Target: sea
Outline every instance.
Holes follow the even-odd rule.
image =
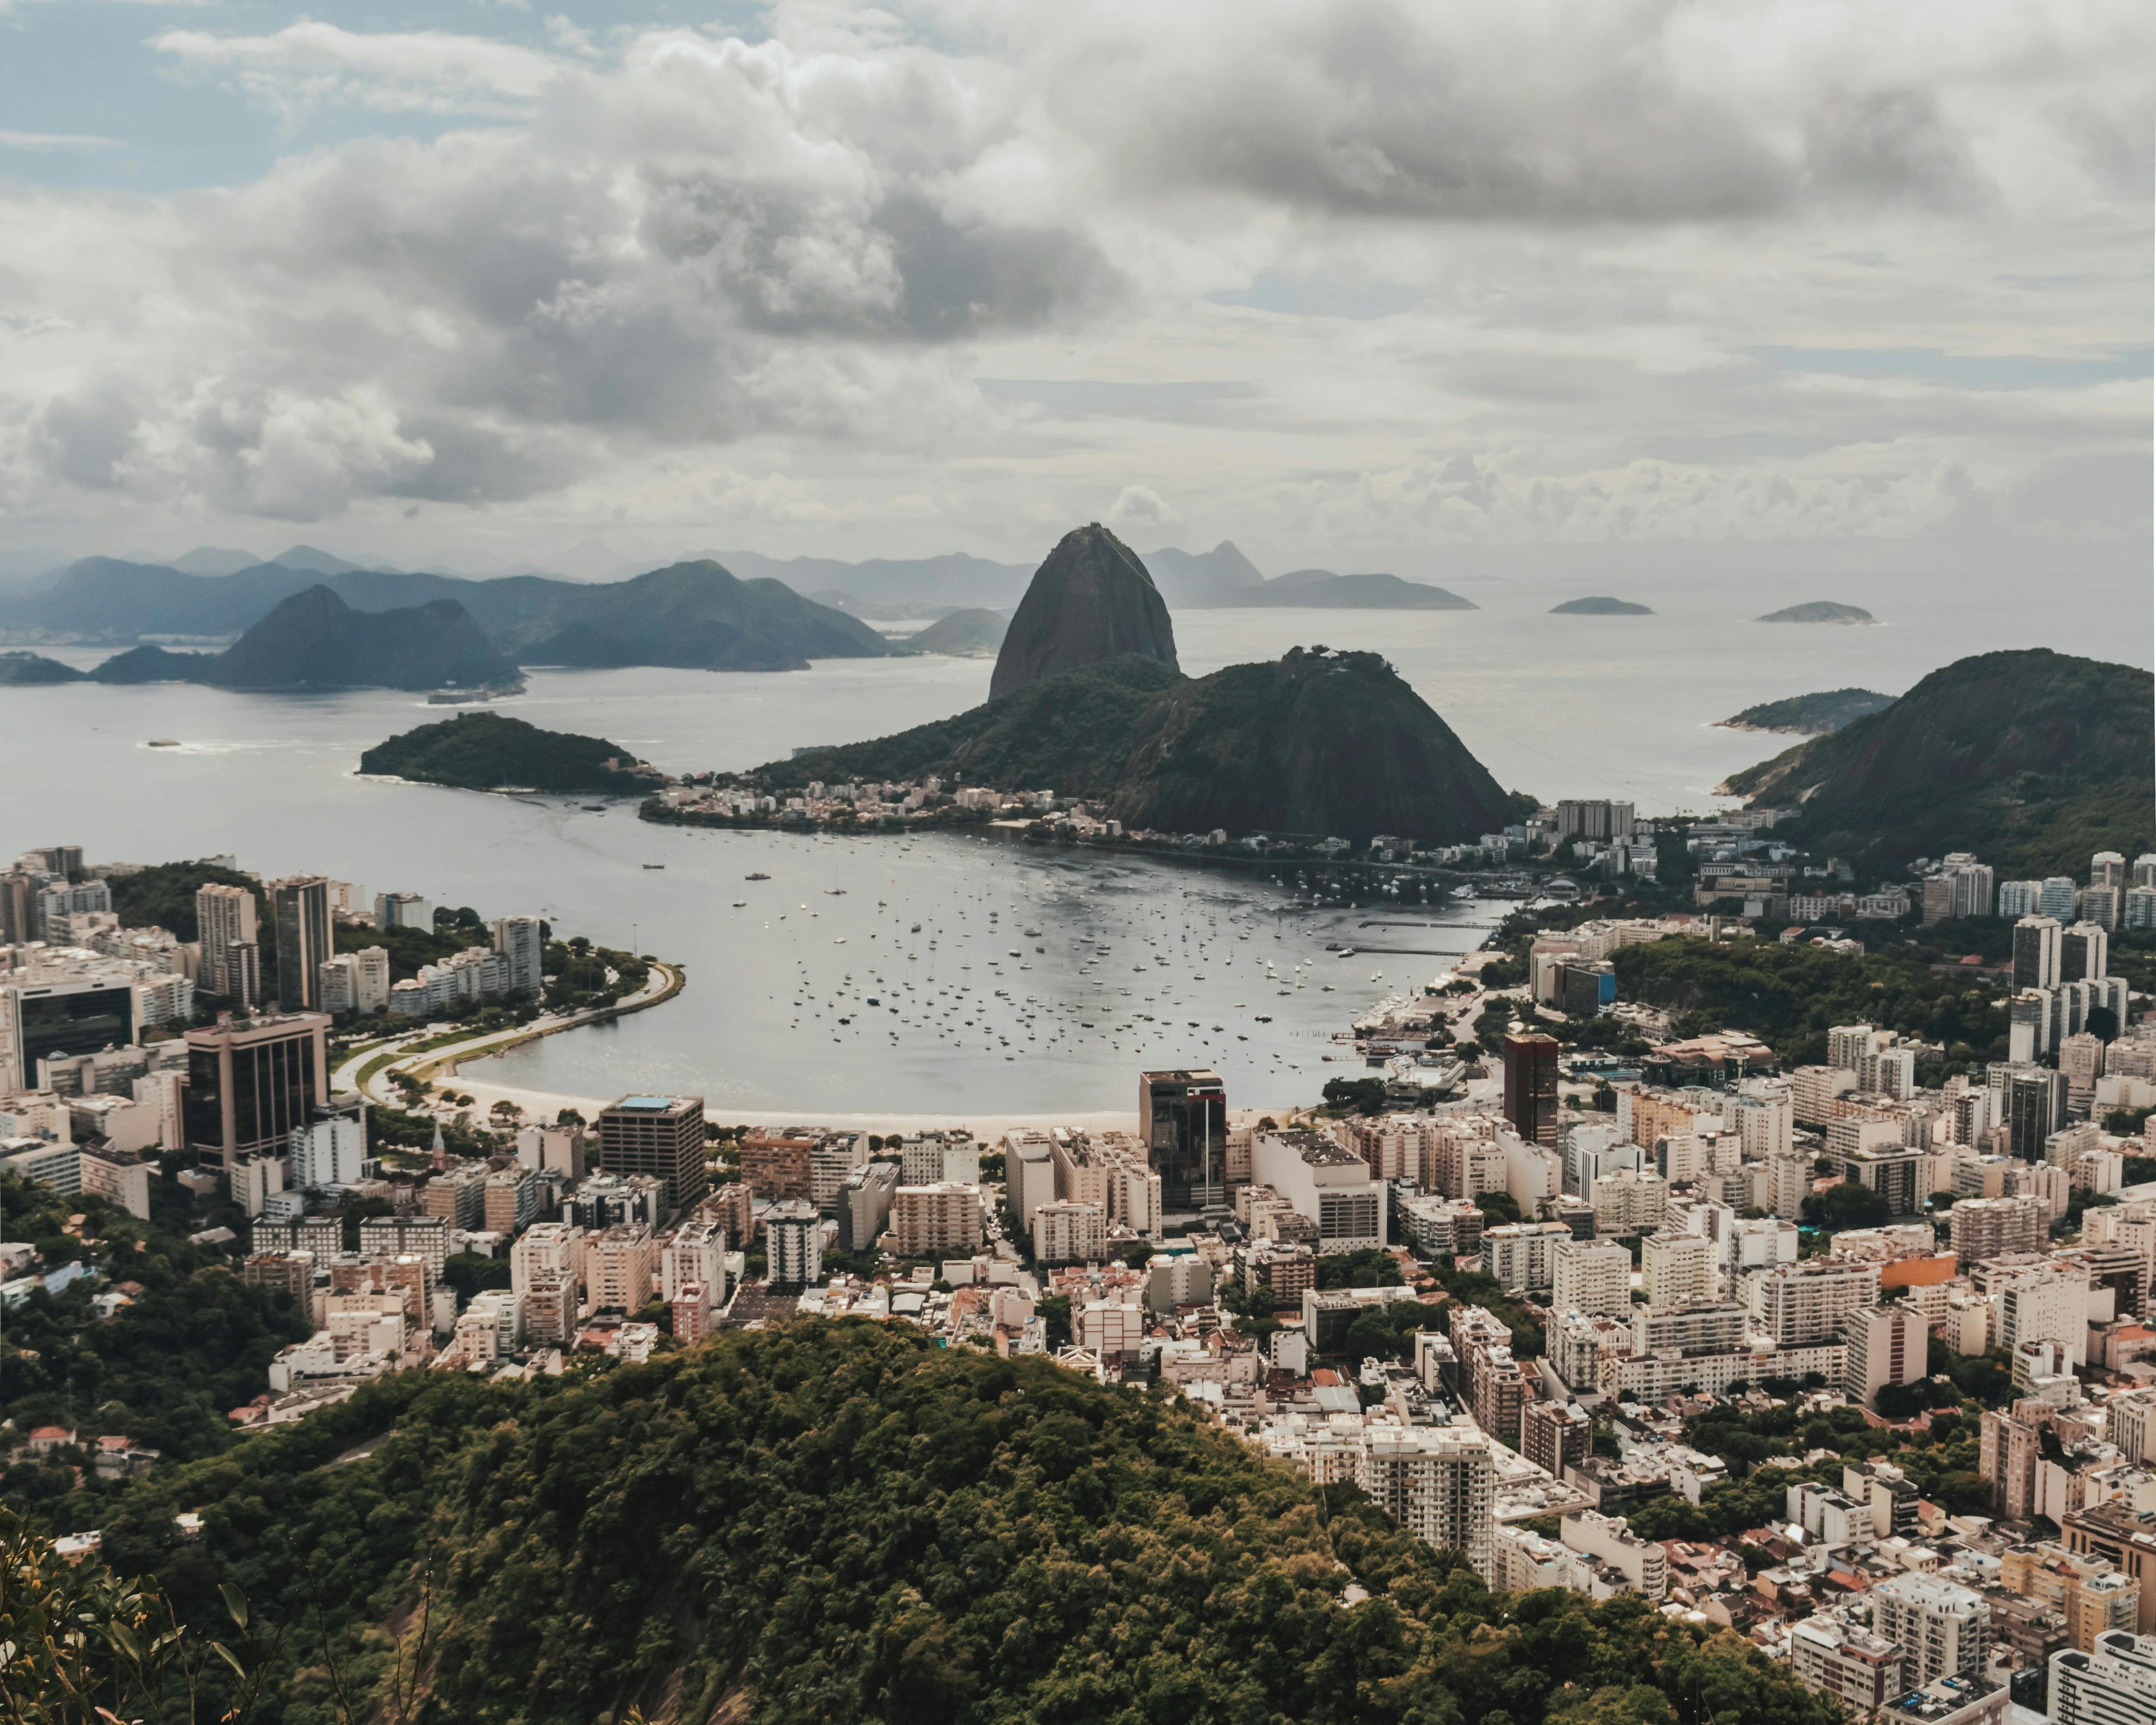
[[[1094,1117],[1134,1108],[1139,1070],[1194,1065],[1221,1070],[1235,1107],[1312,1102],[1326,1079],[1361,1071],[1335,1036],[1374,1000],[1441,977],[1510,907],[1499,900],[1314,904],[1295,877],[958,833],[835,837],[694,829],[642,824],[626,802],[457,792],[358,777],[364,747],[449,711],[390,691],[269,696],[180,685],[105,686],[0,689],[7,760],[0,855],[47,843],[82,844],[91,860],[150,862],[225,854],[264,875],[305,871],[495,915],[519,913],[683,963],[689,985],[675,1000],[606,1026],[547,1038],[470,1071],[507,1085],[578,1097],[639,1091],[701,1094],[721,1118]],[[1901,608],[1869,593],[1705,589],[1691,575],[1681,583],[1630,582],[1620,596],[1654,606],[1650,617],[1565,617],[1481,593],[1477,612],[1183,611],[1174,619],[1181,662],[1194,675],[1312,644],[1383,653],[1505,785],[1544,797],[1626,797],[1644,814],[1711,810],[1723,778],[1797,740],[1718,727],[1716,721],[1763,700],[1852,685],[1900,694],[1930,670],[1970,653],[2035,644],[2148,664],[2148,593],[2116,631],[2091,640],[2088,613],[1992,585],[1958,603]],[[607,737],[667,771],[746,768],[803,747],[881,735],[961,711],[986,697],[988,660],[821,661],[803,673],[539,670],[501,709],[544,726]],[[1758,624],[1760,611],[1809,596],[1864,603],[1883,619],[1869,627]],[[104,650],[64,646],[39,650],[86,667]]]

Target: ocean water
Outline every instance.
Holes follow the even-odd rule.
[[[446,712],[388,691],[282,697],[186,687],[1,689],[0,855],[37,844],[82,843],[93,859],[148,862],[227,852],[265,875],[307,870],[496,914],[539,911],[560,927],[685,962],[691,983],[679,1000],[608,1028],[545,1040],[486,1069],[503,1081],[583,1096],[639,1088],[702,1091],[716,1106],[761,1113],[1058,1113],[1129,1108],[1137,1070],[1194,1063],[1220,1066],[1236,1105],[1276,1106],[1314,1096],[1336,1032],[1375,996],[1424,981],[1479,941],[1502,906],[1296,911],[1292,889],[1265,876],[952,834],[835,839],[649,827],[621,803],[593,813],[580,799],[516,798],[382,783],[355,776],[365,747]],[[2109,629],[2008,588],[1926,609],[1892,593],[1705,588],[1691,578],[1665,591],[1630,580],[1619,594],[1656,607],[1651,618],[1554,617],[1516,593],[1471,613],[1183,611],[1175,620],[1183,664],[1194,674],[1316,643],[1384,653],[1506,785],[1544,796],[1630,796],[1645,814],[1707,808],[1720,779],[1794,740],[1717,729],[1713,721],[1761,700],[1853,685],[1898,694],[1936,666],[1972,652],[2037,644],[2149,663],[2147,593]],[[744,768],[803,747],[884,734],[964,709],[986,696],[987,660],[824,661],[805,673],[727,675],[662,670],[538,673],[506,710],[546,726],[608,737],[670,771]],[[1764,626],[1750,618],[1807,596],[1862,603],[1885,620],[1867,628]],[[66,648],[53,655],[86,665],[103,654]],[[1328,942],[1366,948],[1350,960],[1325,952]],[[1378,930],[1373,920],[1437,926]]]

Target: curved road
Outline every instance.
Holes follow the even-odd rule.
[[[359,1090],[369,1101],[402,1106],[401,1098],[390,1086],[392,1073],[436,1066],[493,1051],[537,1036],[555,1034],[649,1005],[678,990],[684,980],[678,968],[654,961],[645,983],[611,1006],[557,1016],[546,1014],[530,1023],[417,1051],[382,1062],[368,1077],[363,1087],[356,1081],[358,1071],[387,1054],[425,1042],[440,1033],[429,1025],[419,1025],[401,1036],[352,1052],[331,1070],[331,1090]]]

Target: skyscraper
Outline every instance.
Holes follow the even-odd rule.
[[[1517,1133],[1527,1142],[1555,1146],[1558,1127],[1558,1060],[1559,1045],[1553,1038],[1537,1031],[1506,1036],[1503,1046],[1503,1112]]]
[[[1226,1105],[1224,1081],[1216,1071],[1177,1070],[1140,1074],[1139,1119],[1152,1170],[1161,1176],[1163,1202],[1179,1209],[1225,1203]]]
[[[2060,981],[2101,978],[2107,974],[2107,929],[2099,922],[2092,920],[2076,922],[2061,932],[2060,938]]]
[[[235,942],[258,942],[257,904],[252,890],[234,885],[209,882],[197,890],[195,902],[202,965],[201,985],[207,993],[228,997],[233,994],[232,948]]]
[[[311,1010],[320,1004],[320,968],[333,953],[328,881],[325,877],[309,875],[270,883],[277,932],[278,999],[280,1009],[287,1013]]]
[[[2069,875],[2046,876],[2041,885],[2039,907],[2041,914],[2065,922],[2074,916],[2076,885]]]
[[[191,1029],[185,1035],[189,1068],[182,1112],[186,1142],[199,1160],[230,1168],[244,1156],[284,1156],[294,1130],[314,1124],[316,1106],[329,1099],[326,1034],[331,1021],[326,1015],[307,1014]]]
[[[2005,1113],[2009,1132],[2009,1154],[2021,1161],[2033,1163],[2044,1161],[2046,1140],[2066,1124],[2066,1081],[2058,1071],[2041,1067],[2016,1068],[2007,1076],[2005,1085]]]
[[[514,916],[498,919],[494,925],[494,948],[509,959],[510,972],[509,989],[513,993],[538,995],[543,988],[544,945],[544,924],[538,916]]]
[[[2046,914],[2024,916],[2015,926],[2013,932],[2013,982],[2016,989],[2053,987],[2060,979],[2061,922],[2050,912]],[[2070,897],[2064,913],[2071,916],[2072,906]]]

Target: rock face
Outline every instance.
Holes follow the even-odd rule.
[[[1126,825],[1174,831],[1272,832],[1341,836],[1359,844],[1381,833],[1435,842],[1458,842],[1504,826],[1511,799],[1435,711],[1378,655],[1297,649],[1275,662],[1235,665],[1164,691],[1141,714],[1111,808]]]
[[[2155,762],[2148,726],[2153,685],[2149,671],[2036,649],[1974,655],[1931,673],[1892,705],[1732,777],[1730,790],[1755,804],[1795,810],[1790,829],[1811,846],[1882,866],[1967,849],[2000,870],[2037,875],[2086,869],[2092,851],[2112,849],[2131,857],[2147,849],[2156,829]]]
[[[1179,670],[1168,610],[1140,558],[1109,531],[1096,522],[1066,534],[1035,573],[1005,635],[989,689],[993,699],[1065,671],[1124,655],[1140,654]]]

